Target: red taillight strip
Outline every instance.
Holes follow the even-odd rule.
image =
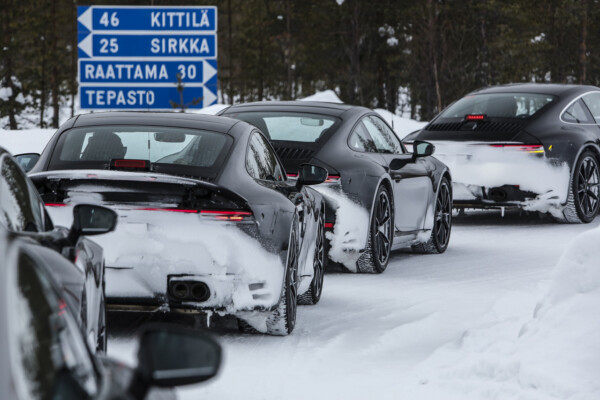
[[[219,210],[201,210],[200,213],[202,214],[223,215],[234,215],[247,216],[251,216],[253,212],[245,211],[239,211]]]
[[[143,208],[136,208],[136,210],[147,211],[166,211],[170,212],[189,213],[198,213],[198,210],[190,209],[185,209],[165,208],[159,208],[145,207]]]
[[[324,226],[325,229],[333,229],[334,225],[334,223],[325,223]]]
[[[488,146],[496,148],[513,148],[513,149],[525,151],[531,153],[544,153],[544,146],[540,144],[491,144]]]
[[[114,167],[119,168],[146,168],[147,162],[146,164],[146,160],[137,160],[133,159],[129,160],[125,159],[121,159],[117,160],[114,160]]]
[[[296,173],[287,173],[288,178],[289,177],[296,178],[298,177],[298,174]]]
[[[479,114],[475,115],[466,115],[465,118],[466,121],[480,121],[484,120],[486,116],[482,114]]]
[[[45,206],[50,207],[64,207],[68,205],[64,203],[63,203],[45,203]]]

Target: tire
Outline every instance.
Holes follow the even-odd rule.
[[[387,267],[393,241],[394,215],[393,217],[392,199],[387,189],[383,185],[378,188],[375,202],[372,210],[370,226],[366,249],[357,262],[357,271],[360,273],[382,273]]]
[[[107,341],[106,318],[106,312],[104,296],[103,294],[100,305],[97,332],[97,341],[96,352],[100,352],[105,354],[107,351]]]
[[[313,260],[313,268],[314,274],[308,291],[298,297],[298,304],[303,305],[314,305],[318,303],[321,297],[324,279],[325,259],[326,256],[325,251],[325,241],[324,220],[323,215],[320,215],[317,221],[317,232],[315,248],[315,252]]]
[[[298,249],[297,236],[296,219],[294,219],[294,223],[290,237],[287,260],[287,265],[281,299],[276,309],[271,312],[266,321],[267,332],[266,333],[270,335],[283,336],[291,334],[295,326],[298,300],[297,292],[298,260]]]
[[[444,177],[440,185],[436,198],[434,217],[434,225],[430,237],[427,242],[417,244],[412,246],[413,251],[424,254],[437,254],[444,253],[448,246],[450,238],[452,223],[452,196],[450,184],[448,179]]]
[[[598,214],[600,206],[600,175],[598,159],[594,153],[589,150],[585,150],[581,155],[575,164],[571,181],[569,187],[567,203],[563,210],[563,218],[561,222],[572,223],[590,223]]]

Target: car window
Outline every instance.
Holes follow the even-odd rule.
[[[0,157],[0,223],[6,228],[13,231],[20,232],[24,231],[31,232],[42,232],[45,228],[45,217],[44,206],[39,197],[35,187],[22,171],[15,161],[7,155]]]
[[[369,116],[364,118],[363,118],[362,122],[372,138],[376,148],[377,152],[381,153],[385,153],[394,154],[400,152],[396,147],[394,141],[393,143],[392,138],[385,134],[385,132],[380,129],[379,125],[375,119]]]
[[[583,96],[582,98],[588,108],[592,114],[594,119],[597,124],[600,124],[600,92],[595,92]]]
[[[60,299],[51,284],[50,279],[34,256],[23,252],[19,255],[14,282],[8,286],[15,292],[11,297],[15,303],[11,310],[10,350],[13,368],[16,377],[17,391],[24,398],[36,400],[41,399],[63,399],[67,400],[86,399],[96,394],[98,390],[98,379],[94,365],[79,328],[67,309],[66,303]]]
[[[350,147],[354,150],[364,152],[378,152],[374,141],[369,132],[363,123],[364,122],[359,122],[354,129],[349,138],[348,143]]]
[[[150,162],[152,171],[178,175],[214,178],[221,169],[233,140],[230,136],[223,133],[194,129],[159,126],[122,126],[96,126],[73,128],[63,133],[59,139],[49,165],[49,170],[62,169],[106,169],[115,159],[146,160]]]
[[[375,125],[381,134],[383,139],[386,143],[386,148],[391,147],[394,153],[399,154],[403,153],[404,151],[401,144],[399,139],[395,134],[381,118],[374,116],[369,116],[367,119]]]
[[[467,115],[483,114],[489,117],[514,118],[528,118],[535,114],[546,105],[554,100],[556,96],[538,94],[518,93],[493,93],[489,94],[482,94],[467,96],[457,101],[441,113],[439,118],[443,119],[452,118],[463,118]]]
[[[246,158],[246,167],[249,174],[256,179],[267,180],[274,180],[279,181],[284,180],[283,168],[280,165],[274,151],[272,149],[268,144],[265,138],[259,132],[253,132],[250,141]]]
[[[566,109],[562,115],[562,119],[566,122],[574,123],[589,124],[593,124],[594,122],[586,109],[586,107],[581,100],[578,100]]]

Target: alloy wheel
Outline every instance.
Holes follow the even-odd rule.
[[[381,191],[377,202],[374,217],[374,250],[375,256],[380,265],[385,265],[389,256],[392,244],[392,212],[389,197],[386,191]]]
[[[446,246],[449,240],[451,229],[451,220],[452,216],[451,205],[451,196],[449,187],[444,181],[440,188],[438,197],[436,201],[435,224],[434,228],[435,230],[434,234],[437,240],[438,246],[442,248]]]
[[[582,161],[579,169],[577,173],[576,189],[577,191],[577,199],[579,207],[585,218],[593,218],[598,211],[600,184],[598,165],[598,163],[594,156],[588,155]]]

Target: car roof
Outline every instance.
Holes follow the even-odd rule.
[[[267,111],[299,112],[314,113],[333,116],[339,116],[350,110],[357,110],[370,111],[363,107],[339,103],[311,101],[265,101],[263,102],[256,102],[234,105],[226,109],[223,113],[227,114],[233,112],[240,112]]]
[[[586,85],[564,84],[525,83],[515,83],[489,87],[479,89],[470,93],[469,95],[495,93],[532,93],[553,95],[560,96],[575,93],[582,93],[593,90],[600,90],[598,87]]]
[[[225,117],[193,113],[165,112],[140,112],[100,112],[96,113],[82,114],[76,117],[73,123],[73,128],[79,127],[101,125],[134,125],[153,126],[151,125],[181,127],[208,130],[221,133],[228,133],[234,125],[245,122]]]

